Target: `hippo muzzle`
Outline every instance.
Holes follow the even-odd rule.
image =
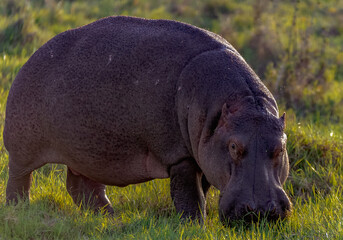
[[[255,222],[263,218],[267,219],[269,221],[275,221],[279,219],[283,220],[288,216],[291,210],[291,203],[283,189],[280,187],[275,186],[267,191],[259,195],[264,195],[264,197],[260,196],[259,197],[252,195],[247,194],[244,190],[240,189],[229,189],[221,193],[219,201],[219,216],[222,223],[226,225],[227,224],[237,220],[242,220],[246,222]]]

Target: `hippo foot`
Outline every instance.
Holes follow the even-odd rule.
[[[10,154],[9,157],[9,177],[6,190],[6,204],[17,204],[19,200],[29,200],[29,193],[32,177],[32,171],[27,170],[27,168],[25,165],[21,164],[20,165],[21,161],[13,161],[13,158],[19,159],[24,158],[24,157],[12,154]]]
[[[106,195],[105,190],[105,185],[94,181],[82,175],[75,172],[68,167],[67,178],[67,190],[74,202],[77,205],[84,209],[93,209],[96,213],[101,212],[107,213],[113,215],[114,211],[110,202]]]
[[[30,173],[23,176],[14,176],[10,174],[6,190],[6,204],[17,204],[19,200],[25,200],[29,201],[29,192],[32,175],[31,173]]]
[[[200,221],[202,224],[205,219],[206,215],[205,204],[206,206],[205,194],[203,189],[204,181],[206,181],[205,191],[207,191],[209,185],[206,180],[202,178],[203,176],[202,172],[196,164],[194,159],[187,159],[175,165],[170,168],[170,175],[171,183],[170,181],[171,195],[177,212],[182,214],[182,218],[186,219],[187,218]]]

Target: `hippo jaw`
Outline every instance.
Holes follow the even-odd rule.
[[[219,202],[219,216],[222,223],[226,225],[238,220],[242,220],[247,223],[252,222],[256,222],[260,219],[264,218],[269,221],[284,220],[291,212],[292,205],[287,195],[284,191],[281,186],[274,186],[261,190],[259,194],[252,194],[247,193],[248,189],[231,186],[229,182],[228,188],[221,192]]]
[[[199,158],[199,164],[209,182],[221,191],[219,203],[219,213],[221,221],[225,224],[235,220],[243,220],[247,222],[255,221],[262,217],[266,217],[269,220],[285,219],[291,211],[291,202],[282,187],[288,175],[289,169],[288,155],[286,149],[286,136],[284,132],[285,121],[283,116],[279,118],[269,113],[265,112],[261,113],[252,111],[247,114],[243,112],[233,113],[229,113],[224,104],[218,125],[212,137],[205,136],[206,141],[200,141],[198,154]]]

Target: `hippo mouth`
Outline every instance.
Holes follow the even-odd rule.
[[[244,224],[248,224],[255,223],[266,220],[266,221],[271,222],[275,222],[279,220],[283,220],[287,218],[287,217],[290,213],[290,211],[286,211],[283,213],[277,213],[276,210],[265,211],[262,209],[257,209],[257,210],[246,207],[248,208],[241,209],[237,211],[232,211],[226,212],[220,211],[219,216],[222,223],[227,226],[231,226],[232,224],[237,223],[243,222]]]
[[[283,196],[279,201],[269,201],[265,204],[261,205],[257,205],[251,201],[244,201],[232,200],[227,204],[223,203],[224,199],[221,197],[226,194],[221,194],[219,201],[219,213],[220,221],[226,226],[231,226],[238,223],[250,224],[259,222],[263,221],[274,222],[281,220],[287,219],[291,213],[292,209],[292,205],[287,196],[287,195]]]

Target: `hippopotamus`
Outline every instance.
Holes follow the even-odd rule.
[[[106,184],[122,187],[155,179],[170,178],[170,192],[176,211],[184,217],[202,221],[205,217],[206,193],[211,185],[220,190],[219,215],[222,223],[254,216],[264,216],[271,220],[285,218],[291,211],[291,202],[282,187],[288,175],[289,163],[286,147],[285,115],[279,116],[277,104],[271,93],[232,45],[217,34],[188,24],[170,20],[152,20],[130,17],[119,16],[104,18],[84,26],[61,33],[51,39],[35,52],[20,70],[10,89],[7,104],[3,140],[9,155],[9,177],[6,192],[6,202],[15,204],[20,199],[28,199],[32,172],[48,163],[63,164],[67,166],[66,188],[75,203],[84,207],[113,213],[113,209],[105,191]]]

